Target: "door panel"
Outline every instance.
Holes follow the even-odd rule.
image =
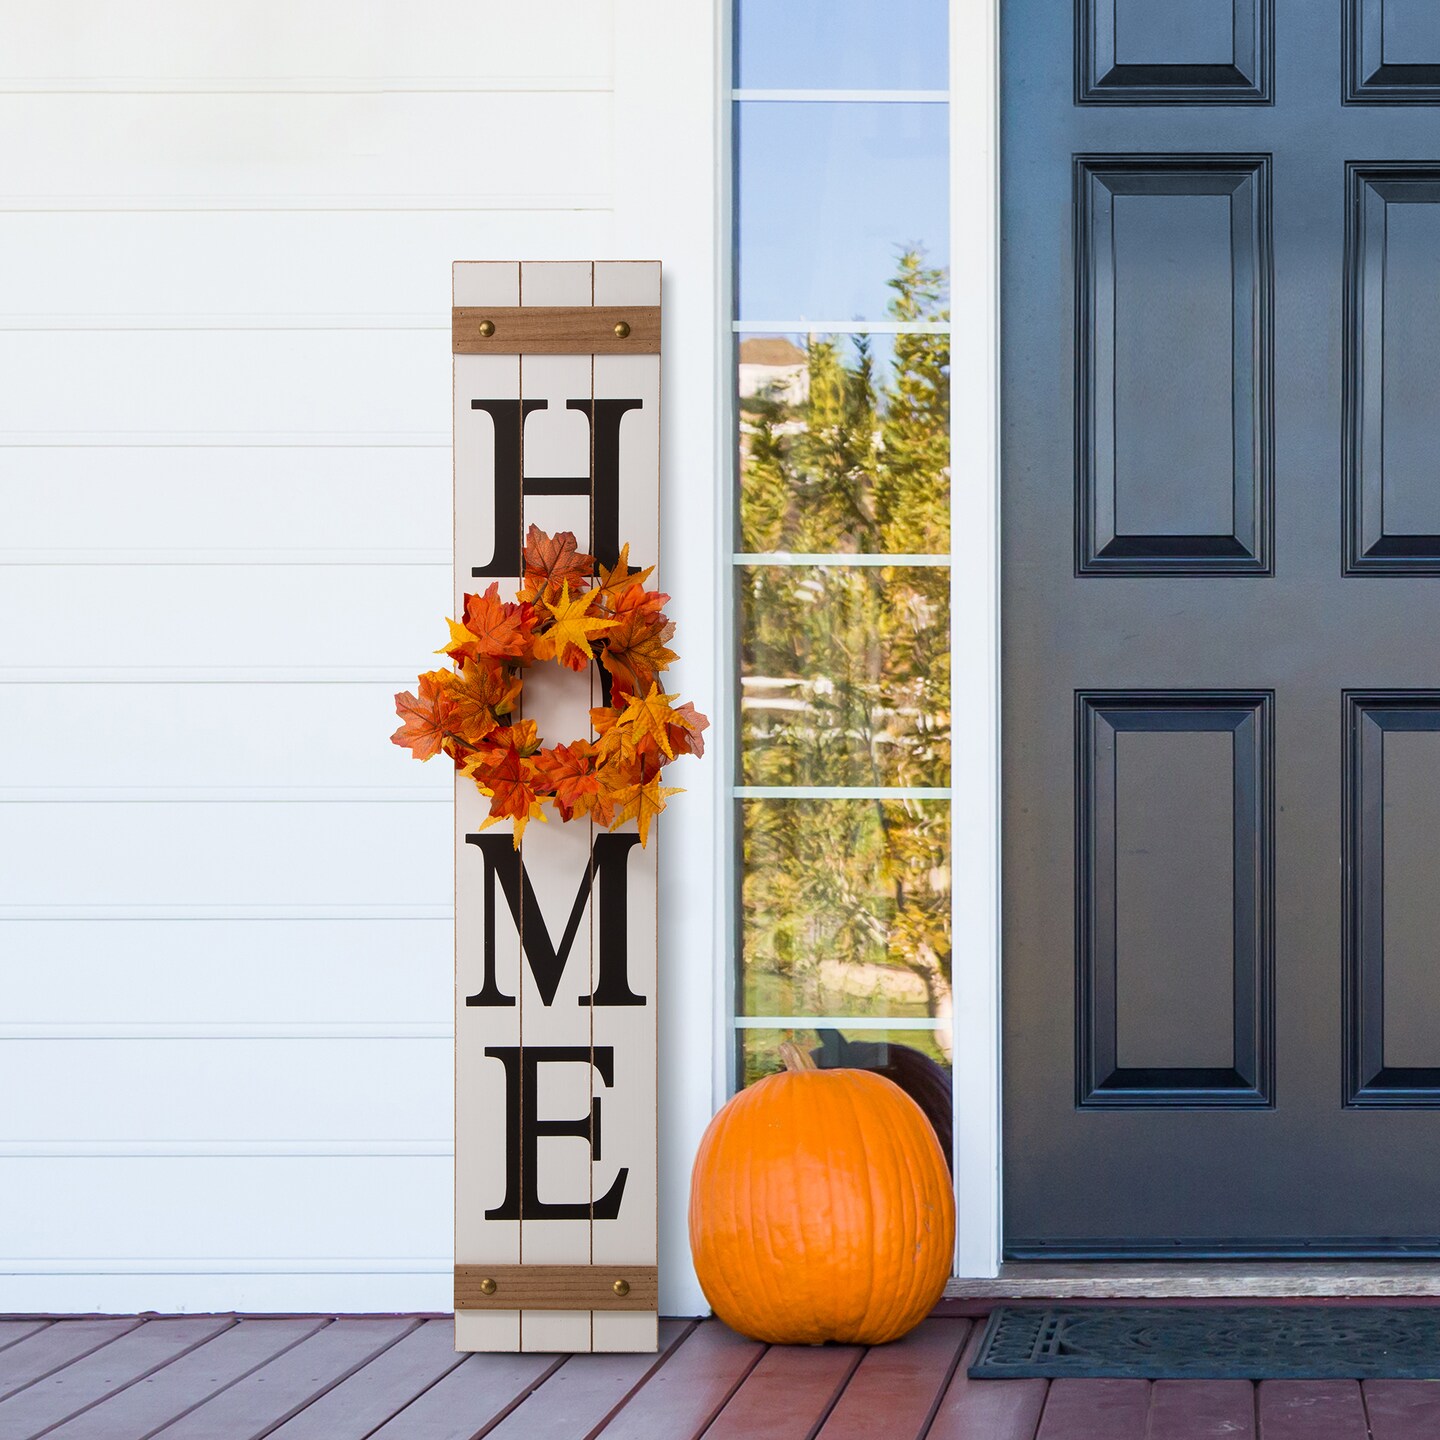
[[[1079,0],[1077,15],[1077,99],[1082,103],[1256,104],[1269,101],[1271,81],[1271,0]]]
[[[1122,159],[1080,158],[1075,168],[1080,440],[1080,569],[1084,572],[1263,572],[1269,569],[1270,416],[1269,173],[1267,158],[1133,156]]]
[[[1002,12],[1005,1225],[1011,1257],[1440,1254],[1440,724],[1440,515],[1440,114],[1440,23],[1422,0],[1365,0],[1319,9],[1310,0],[1007,1]]]
[[[1440,373],[1440,287],[1435,284],[1436,259],[1440,256],[1440,165],[1348,165],[1349,223],[1346,256],[1349,346],[1345,412],[1346,436],[1347,570],[1365,573],[1440,573],[1440,485],[1436,485],[1436,378]]]
[[[1079,886],[1077,1092],[1080,1107],[1267,1106],[1271,1082],[1271,864],[1270,696],[1173,693],[1080,695],[1076,700],[1079,737],[1077,868]]]

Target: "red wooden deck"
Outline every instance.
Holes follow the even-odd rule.
[[[1440,1435],[1440,1382],[1042,1381],[969,1382],[963,1368],[979,1331],[971,1318],[933,1317],[900,1343],[881,1348],[773,1349],[741,1339],[718,1322],[664,1321],[659,1356],[455,1355],[448,1318],[267,1318],[203,1317],[0,1320],[0,1435],[6,1440],[261,1440],[590,1440],[922,1440],[1331,1440],[1432,1440]]]

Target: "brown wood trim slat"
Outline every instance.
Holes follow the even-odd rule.
[[[658,1267],[653,1265],[456,1265],[454,1271],[455,1310],[549,1310],[656,1311],[658,1307]]]
[[[452,354],[553,354],[576,355],[599,354],[656,354],[660,353],[661,311],[659,306],[494,306],[452,308]]]

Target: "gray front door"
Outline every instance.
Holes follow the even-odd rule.
[[[1005,1235],[1010,1257],[1440,1253],[1440,4],[1427,0],[1008,0],[1003,7],[1003,427]]]

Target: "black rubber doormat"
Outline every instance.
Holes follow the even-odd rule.
[[[1315,1307],[1250,1305],[1215,1307],[1003,1307],[992,1312],[969,1374],[974,1379],[1055,1378],[1377,1379],[1381,1378],[1440,1379],[1440,1307],[1324,1306]]]

